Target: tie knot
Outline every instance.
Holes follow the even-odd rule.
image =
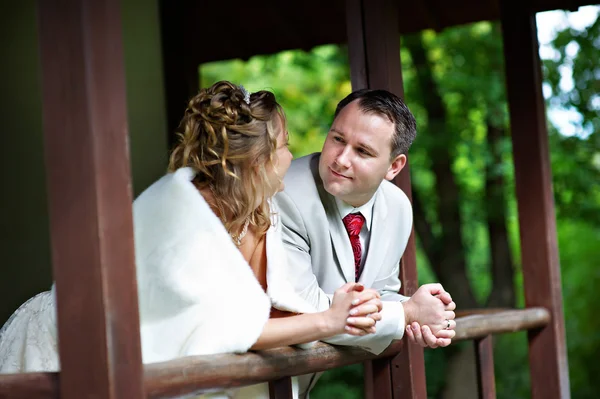
[[[360,213],[350,213],[343,218],[343,222],[347,231],[350,236],[358,236],[360,232],[365,221],[364,216]]]

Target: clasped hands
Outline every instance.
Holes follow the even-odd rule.
[[[449,293],[444,290],[441,284],[425,284],[418,289],[413,296],[403,303],[406,326],[406,335],[410,342],[425,347],[435,348],[448,346],[455,335],[455,311],[456,306]],[[341,316],[347,315],[343,332],[357,336],[375,333],[377,321],[381,320],[381,311],[383,307],[380,294],[376,290],[364,288],[361,283],[347,283],[335,292],[332,304],[332,310],[336,308]]]

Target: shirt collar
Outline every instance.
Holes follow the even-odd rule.
[[[351,213],[355,213],[360,212],[365,218],[365,224],[368,230],[370,231],[373,210],[373,207],[376,195],[375,193],[368,202],[361,206],[356,208],[335,197],[334,197],[338,210],[339,214],[342,219],[346,216]]]

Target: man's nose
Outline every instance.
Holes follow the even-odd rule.
[[[350,153],[351,149],[349,146],[345,146],[342,150],[338,155],[336,159],[336,163],[341,166],[347,169],[350,165]]]

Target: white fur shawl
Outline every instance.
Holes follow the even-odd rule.
[[[161,178],[141,194],[133,204],[137,274],[143,361],[147,363],[167,360],[182,356],[246,351],[256,342],[269,316],[271,305],[283,310],[306,313],[316,311],[296,294],[286,280],[285,268],[288,267],[281,239],[280,225],[276,221],[267,234],[267,273],[268,295],[265,294],[249,266],[231,240],[220,220],[216,217],[193,184],[194,171],[189,168],[182,168]]]

